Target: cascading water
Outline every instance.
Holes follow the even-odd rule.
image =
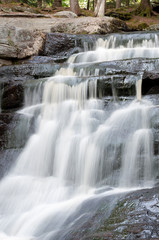
[[[159,56],[158,47],[158,36],[154,34],[154,41],[150,39],[144,40],[136,45],[130,39],[124,46],[115,36],[105,40],[98,40],[96,50],[90,52],[80,53],[73,56],[68,60],[70,64],[68,69],[62,69],[54,76],[45,81],[43,80],[33,87],[31,98],[27,88],[26,97],[26,107],[20,111],[21,114],[37,117],[36,126],[36,132],[30,138],[12,170],[0,183],[0,239],[29,240],[43,240],[64,239],[76,222],[86,217],[83,213],[78,215],[79,206],[87,200],[142,187],[148,187],[153,185],[153,134],[151,129],[152,103],[141,99],[141,76],[140,72],[137,98],[130,103],[113,105],[111,110],[106,108],[103,100],[97,98],[97,80],[88,79],[90,72],[83,69],[78,70],[77,65],[82,66],[83,62],[89,64],[93,62],[107,61],[117,59],[140,57],[153,57]],[[97,76],[99,72],[97,67],[93,74]]]

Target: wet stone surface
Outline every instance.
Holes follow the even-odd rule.
[[[70,237],[71,240],[76,239],[87,240],[91,239],[96,240],[120,240],[118,239],[128,240],[145,239],[149,240],[154,239],[159,240],[159,196],[158,192],[159,190],[159,186],[151,189],[139,190],[135,192],[129,193],[124,196],[118,196],[118,200],[114,204],[113,208],[109,201],[105,199],[105,203],[101,203],[102,207],[94,217],[90,221],[87,226],[89,226],[87,230],[82,229],[81,232],[76,232],[73,239]],[[94,231],[93,229],[93,225],[98,225],[97,221],[98,217],[97,216],[100,212],[100,217],[101,221],[100,223],[100,227]],[[107,217],[104,221],[104,214],[110,206],[111,212]]]

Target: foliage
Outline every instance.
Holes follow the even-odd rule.
[[[137,15],[150,17],[152,13],[151,8],[147,7],[143,9],[143,8],[142,4],[139,4],[143,1],[145,2],[151,0],[122,0],[121,2],[121,6],[120,8],[115,10],[116,5],[116,0],[105,0],[106,4],[106,11],[106,15],[109,16],[117,17],[123,20],[127,20],[131,18],[131,12]],[[19,2],[27,4],[33,7],[46,7],[48,8],[54,6],[54,4],[55,0],[15,0],[16,2],[19,1]],[[98,0],[78,0],[80,8],[85,10],[80,11],[82,12],[80,13],[83,15],[87,14],[89,17],[89,13],[92,14],[92,11],[94,12],[94,5],[97,1]],[[62,0],[62,6],[60,7],[70,7],[70,0]],[[2,3],[6,1],[6,4],[8,0],[3,0]],[[127,2],[129,2],[129,7],[127,7]],[[86,9],[91,11],[88,11],[87,13]],[[88,1],[89,1],[89,5],[88,6]],[[127,13],[123,13],[123,11],[125,12]],[[86,12],[83,12],[81,11],[85,11]],[[110,12],[113,11],[113,13]],[[119,11],[119,13],[116,12]]]

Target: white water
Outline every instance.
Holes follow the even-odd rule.
[[[149,34],[149,39],[139,38],[139,34],[137,35],[127,35],[126,39],[124,35],[113,35],[104,40],[104,39],[99,38],[96,43],[96,50],[94,51],[90,51],[86,53],[82,53],[74,54],[69,60],[70,63],[76,63],[83,62],[81,63],[109,61],[125,59],[142,58],[158,58],[159,54],[159,36],[156,34]]]
[[[76,77],[81,75],[82,69],[80,73],[74,72],[70,69],[62,69],[53,77],[49,79],[45,83],[42,104],[39,97],[39,92],[42,89],[37,87],[30,104],[26,99],[26,106],[37,103],[37,105],[31,106],[26,108],[21,111],[22,114],[37,116],[36,126],[37,130],[30,138],[12,170],[0,183],[0,240],[32,240],[36,239],[41,240],[65,239],[61,232],[67,233],[73,224],[75,224],[82,215],[74,217],[72,221],[68,221],[69,217],[74,215],[78,211],[80,204],[86,200],[127,191],[141,187],[148,187],[153,185],[153,135],[151,129],[151,103],[141,99],[141,84],[138,88],[137,99],[141,101],[134,101],[122,107],[119,106],[111,111],[106,109],[102,100],[97,100],[97,81],[89,81],[85,78],[82,80]],[[94,61],[94,55],[97,62],[104,60],[108,52],[104,52],[104,57],[99,54],[99,48],[96,52],[78,54],[76,58],[72,57],[68,62],[73,62],[73,58],[76,63],[82,61]],[[110,60],[119,57],[114,55],[115,51],[111,49],[108,55]],[[122,54],[126,52],[116,50],[118,55]],[[136,55],[136,49],[130,49],[134,51]],[[144,56],[148,57],[146,51]],[[130,51],[127,48],[128,56]],[[152,52],[157,54],[157,50]]]

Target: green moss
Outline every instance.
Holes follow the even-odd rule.
[[[106,17],[107,16],[118,18],[122,20],[130,20],[132,17],[131,13],[127,12],[123,12],[119,9],[115,10],[114,10],[106,13]]]
[[[140,23],[137,28],[139,28],[137,29],[141,31],[144,30],[150,26],[146,23]]]
[[[103,225],[99,230],[98,228],[98,232],[113,232],[114,235],[119,234],[117,233],[119,232],[115,231],[116,225],[122,224],[125,220],[127,217],[129,212],[133,211],[135,209],[135,205],[132,203],[127,202],[127,200],[125,200],[118,202],[118,203],[107,220],[106,220]],[[122,235],[125,234],[127,233],[125,232],[129,230],[126,230],[122,232]]]
[[[8,34],[8,42],[9,46],[14,46],[14,43],[11,38],[11,33],[9,29]]]

